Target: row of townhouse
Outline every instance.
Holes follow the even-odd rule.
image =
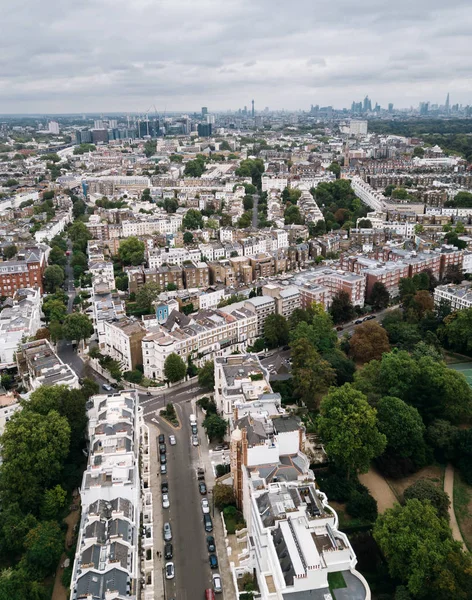
[[[144,422],[142,409],[139,405],[137,393],[131,390],[109,395],[95,395],[88,402],[88,438],[89,456],[80,491],[81,501],[81,519],[79,524],[77,547],[74,561],[70,588],[72,600],[83,598],[106,600],[110,598],[138,600],[150,600],[155,597],[154,574],[153,506],[150,485],[149,431]]]
[[[236,532],[236,545],[228,548],[234,586],[238,591],[238,580],[246,574],[255,574],[261,600],[288,600],[302,598],[330,598],[328,574],[342,571],[346,584],[348,597],[369,600],[372,595],[364,578],[356,569],[357,558],[348,537],[339,530],[339,520],[335,511],[329,504],[326,495],[319,491],[305,451],[306,436],[304,428],[298,417],[286,414],[282,407],[280,394],[273,393],[267,372],[256,355],[242,354],[215,358],[215,400],[219,413],[228,419],[230,432],[230,460],[231,478],[222,482],[233,486],[237,504],[244,516],[246,527]],[[237,562],[230,559],[233,552],[238,552]]]
[[[301,215],[304,217],[306,223],[311,223],[315,224],[320,221],[324,221],[324,217],[312,195],[309,191],[303,191],[298,201],[298,205],[300,210]]]
[[[459,284],[452,284],[437,286],[434,291],[434,301],[436,306],[440,305],[443,302],[447,302],[453,311],[467,309],[472,307],[472,296],[471,283],[465,283]]]
[[[144,376],[153,379],[164,379],[164,364],[167,357],[172,353],[176,353],[186,362],[190,359],[198,366],[202,366],[206,361],[213,360],[215,356],[227,355],[237,351],[245,350],[247,346],[253,343],[257,334],[257,316],[243,307],[229,314],[219,310],[202,310],[188,316],[173,310],[163,325],[158,326],[156,330],[149,332],[142,340],[142,363],[144,367]]]
[[[209,264],[202,262],[188,262],[180,266],[174,265],[157,268],[131,267],[125,269],[128,276],[130,293],[136,293],[144,284],[151,283],[156,283],[163,292],[170,286],[175,286],[177,290],[199,287],[205,288],[209,286],[210,278],[210,273]]]
[[[15,260],[11,260],[0,262],[0,295],[7,297],[12,297],[17,290],[24,288],[34,288],[39,289],[42,295],[43,289],[43,275],[47,265],[47,256],[50,249],[46,249],[38,246],[34,246],[26,248],[18,254]]]
[[[51,239],[63,232],[67,225],[72,222],[72,207],[69,210],[58,212],[53,218],[34,234],[36,242],[41,243]]]
[[[300,292],[300,302],[301,308],[305,309],[309,307],[313,302],[322,303],[326,309],[330,306],[333,298],[336,294],[342,291],[347,293],[353,305],[363,307],[365,301],[366,279],[364,275],[358,275],[354,273],[322,267],[322,268],[309,270],[294,277],[291,282],[299,288]]]

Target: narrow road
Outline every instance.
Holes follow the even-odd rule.
[[[449,513],[450,521],[450,526],[452,531],[453,539],[459,542],[465,547],[464,541],[461,532],[459,528],[454,509],[454,493],[453,495],[454,487],[454,468],[449,462],[445,470],[444,483],[444,490],[448,495],[450,499]]]

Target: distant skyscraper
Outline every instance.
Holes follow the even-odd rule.
[[[117,120],[115,119],[109,119],[108,122],[108,127],[111,129],[117,128],[118,124]]]
[[[448,112],[450,111],[450,95],[448,92],[445,105],[445,111]]]
[[[210,137],[212,133],[212,127],[211,123],[200,123],[202,124],[198,124],[197,130],[199,138],[200,137]]]
[[[255,116],[254,101],[253,99],[252,101],[252,118],[256,117]]]
[[[391,113],[393,112],[394,105],[393,103],[389,103],[388,106],[388,112]]]
[[[50,121],[48,125],[48,132],[54,135],[58,135],[60,132],[60,130],[58,122],[54,121]]]
[[[364,112],[368,112],[372,111],[372,106],[371,101],[368,96],[366,96],[363,103],[363,110]]]
[[[100,120],[94,120],[94,129],[104,129],[104,127],[103,120],[99,119]]]
[[[202,112],[202,117],[205,118],[208,113],[208,108],[206,107],[202,107],[201,114]]]

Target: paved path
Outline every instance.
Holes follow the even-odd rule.
[[[367,487],[371,494],[377,502],[379,513],[383,513],[386,509],[391,508],[398,501],[395,495],[386,481],[372,466],[368,472],[368,473],[359,475],[360,482]]]
[[[450,499],[449,513],[450,519],[450,525],[452,533],[454,540],[459,541],[465,547],[464,541],[458,525],[454,509],[453,498],[454,472],[453,466],[449,463],[446,468],[445,472],[444,481],[444,490],[448,495]]]

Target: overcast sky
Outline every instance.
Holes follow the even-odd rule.
[[[390,101],[399,107],[416,106],[422,99],[444,104],[447,91],[451,96],[451,103],[472,104],[472,75],[471,44],[472,3],[465,0],[336,0],[332,1],[308,0],[7,0],[2,6],[0,18],[0,113],[47,113],[129,111],[143,112],[155,104],[158,111],[194,111],[208,105],[209,110],[236,109],[255,101],[256,109],[309,109],[311,104],[345,107],[367,95],[384,106]]]

